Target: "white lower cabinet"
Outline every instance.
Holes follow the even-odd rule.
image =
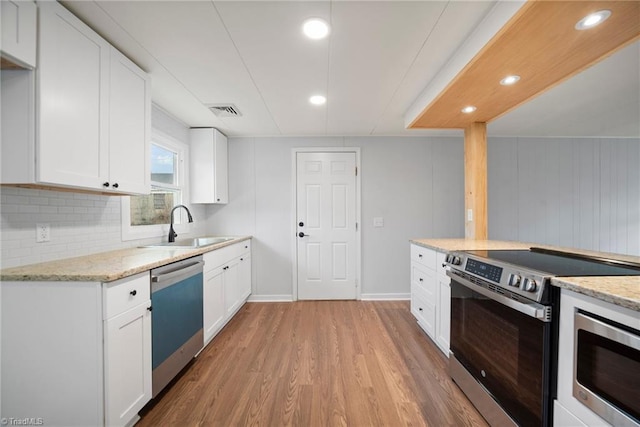
[[[129,425],[136,421],[137,413],[151,399],[151,325],[149,272],[108,283],[86,282],[2,282],[1,371],[2,400],[0,410],[2,418],[16,420],[37,417],[46,425],[85,426],[118,426]]]
[[[204,340],[205,344],[209,342],[222,327],[224,324],[226,312],[224,305],[224,281],[225,271],[222,266],[204,272],[203,301]],[[207,253],[204,256],[206,269],[207,263]]]
[[[411,312],[416,318],[420,326],[448,358],[449,354],[450,320],[450,280],[442,266],[445,257],[444,253],[413,244],[411,244]]]
[[[147,308],[151,305],[147,302],[105,321],[105,410],[105,424],[110,426],[117,425],[126,425],[130,420],[134,419],[139,411],[151,398],[151,313]]]
[[[204,340],[205,344],[211,341],[227,322],[233,317],[246,301],[251,292],[251,250],[250,239],[216,250],[203,254],[205,263],[204,274],[203,316],[204,322]]]

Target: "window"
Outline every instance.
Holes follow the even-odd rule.
[[[130,240],[142,238],[163,236],[167,233],[171,210],[176,205],[183,204],[186,197],[186,181],[185,160],[187,149],[186,145],[167,135],[154,131],[152,137],[150,154],[151,194],[147,195],[124,197],[122,203],[122,240]],[[178,225],[187,221],[183,216],[183,210],[177,210],[174,216],[174,226],[177,232],[181,229]]]

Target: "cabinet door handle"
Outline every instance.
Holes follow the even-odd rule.
[[[119,184],[118,183],[114,183],[112,187],[114,188],[118,188],[119,186]]]
[[[136,291],[135,289],[131,291],[130,294],[132,296],[136,296],[137,294],[137,289]]]
[[[109,182],[104,182],[103,185],[105,187],[109,187],[110,186]]]
[[[152,310],[152,306],[148,306],[150,307],[147,307],[147,309],[150,313]]]
[[[422,282],[423,282],[423,278],[419,278],[419,281]]]
[[[240,261],[243,261],[245,259],[241,258],[240,257]]]
[[[423,311],[423,307],[422,309],[420,306],[419,311]]]
[[[421,258],[424,256],[422,254],[418,254],[418,257]]]

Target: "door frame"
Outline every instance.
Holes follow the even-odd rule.
[[[361,232],[362,228],[361,213],[361,159],[359,147],[294,147],[292,150],[292,194],[291,199],[292,207],[291,214],[292,270],[292,301],[298,301],[298,280],[297,231],[297,153],[336,153],[351,152],[355,153],[357,173],[356,178],[356,192],[355,196],[356,202],[356,280],[356,300],[361,300],[362,289],[361,270]]]

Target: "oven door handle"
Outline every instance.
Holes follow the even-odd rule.
[[[446,273],[452,280],[488,298],[513,309],[528,316],[544,322],[551,322],[551,306],[546,306],[533,302],[523,302],[517,301],[487,289],[459,276],[450,270],[449,269]]]

